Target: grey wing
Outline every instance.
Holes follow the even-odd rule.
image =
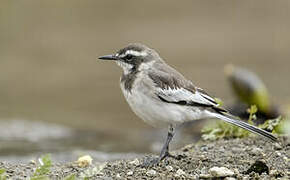
[[[204,94],[199,91],[192,92],[184,88],[172,89],[171,88],[167,89],[163,89],[159,88],[158,90],[157,88],[156,94],[160,99],[169,103],[172,103],[184,105],[191,105],[207,107],[217,107],[218,105],[213,98],[209,96],[206,94]]]
[[[190,81],[185,78],[179,73],[169,66],[166,68],[169,69],[169,72],[164,70],[160,71],[153,71],[148,74],[155,84],[156,88],[155,93],[161,100],[165,102],[178,104],[185,105],[209,107],[220,109],[222,111],[227,111],[217,107],[218,105],[214,98],[213,98],[200,88],[196,88]]]
[[[224,121],[258,134],[264,136],[272,141],[277,142],[277,138],[270,133],[254,126],[241,121],[229,114],[228,114],[226,110],[219,107],[217,101],[209,95],[203,90],[199,88],[194,87],[192,83],[184,78],[183,76],[174,70],[171,70],[170,73],[167,71],[159,71],[157,74],[155,70],[147,75],[152,79],[156,86],[155,90],[155,94],[163,101],[167,103],[172,103],[182,105],[203,107],[207,108],[210,112],[212,116],[220,119]]]

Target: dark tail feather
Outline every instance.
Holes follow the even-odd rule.
[[[230,115],[223,113],[219,113],[211,112],[211,114],[217,118],[229,123],[237,126],[247,130],[249,131],[265,137],[269,139],[274,142],[276,142],[278,141],[277,138],[270,133],[264,130],[249,124],[245,122],[241,121],[234,117]]]

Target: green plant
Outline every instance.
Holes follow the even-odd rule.
[[[51,156],[48,154],[47,154],[43,156],[39,159],[40,165],[41,166],[37,167],[33,175],[30,179],[33,180],[49,180],[48,173],[49,175],[50,169],[52,166]]]
[[[40,166],[38,166],[33,174],[30,178],[30,180],[51,180],[48,175],[51,173],[52,162],[51,157],[49,154],[47,154],[43,156],[39,159]],[[63,178],[62,180],[75,180],[77,179],[76,174],[73,173]],[[0,168],[0,180],[7,180],[5,179],[1,179],[3,173],[5,173],[5,170],[2,171]],[[84,175],[84,180],[86,180],[90,178]],[[97,171],[95,170],[95,168],[93,172]]]
[[[253,121],[254,120],[256,119],[256,115],[255,115],[258,110],[257,106],[255,105],[251,105],[251,107],[247,109],[247,111],[249,114],[248,123],[253,124],[254,124]]]
[[[76,180],[76,175],[75,174],[72,174],[67,176],[62,180]]]
[[[6,180],[7,179],[6,174],[6,170],[4,169],[0,169],[0,180]]]
[[[226,138],[239,138],[248,137],[251,133],[248,131],[243,129],[236,126],[234,126],[225,122],[220,121],[216,123],[211,125],[206,125],[202,130],[202,139],[205,140],[214,140]],[[264,123],[258,126],[259,127],[266,130],[274,133],[281,134],[285,132],[285,127],[287,123],[284,117],[279,117],[278,118],[265,121]],[[252,105],[248,110],[249,114],[248,123],[253,124],[252,120],[256,118],[255,114],[258,110],[256,106]]]
[[[249,136],[249,132],[236,126],[234,126],[225,122],[221,122],[221,121],[211,126],[210,125],[204,126],[206,127],[202,129],[202,139],[207,140],[214,140],[226,138],[241,138]]]
[[[259,127],[268,131],[270,131],[274,133],[279,134],[288,133],[286,132],[285,131],[285,127],[287,127],[287,121],[285,117],[279,116],[278,118],[274,119],[270,119],[264,122],[263,124],[259,125]]]
[[[219,105],[217,106],[223,106],[223,104],[224,104],[222,100],[218,98],[214,98],[216,103]]]

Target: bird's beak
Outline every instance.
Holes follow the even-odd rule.
[[[104,55],[106,56],[101,56],[97,59],[106,60],[118,60],[118,58],[114,55]]]

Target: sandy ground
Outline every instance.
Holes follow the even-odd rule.
[[[179,150],[172,152],[177,158],[169,158],[153,167],[147,168],[143,168],[140,166],[145,159],[154,157],[150,155],[137,159],[129,159],[118,161],[102,163],[93,162],[89,167],[83,168],[78,167],[76,163],[56,164],[53,166],[49,175],[53,179],[60,179],[74,173],[78,178],[88,177],[91,179],[213,179],[218,177],[222,179],[290,179],[290,137],[279,137],[280,143],[275,144],[268,142],[261,138],[257,137],[242,139],[221,140],[214,142],[200,142],[197,144],[188,145]],[[13,179],[24,179],[30,176],[36,167],[34,163],[16,165],[0,162],[0,168],[6,168],[6,174]]]

